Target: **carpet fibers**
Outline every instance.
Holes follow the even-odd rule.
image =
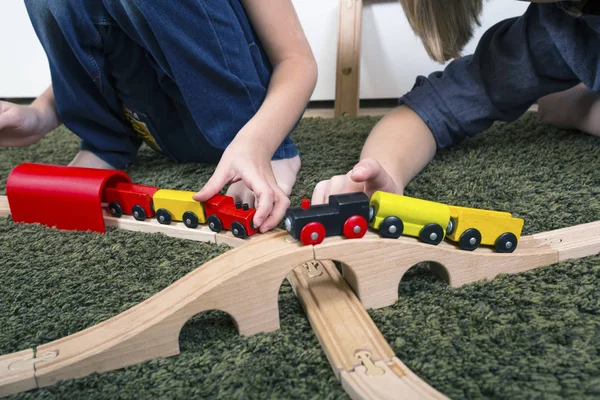
[[[600,257],[593,256],[455,289],[434,277],[426,267],[418,266],[410,270],[399,287],[399,301],[393,306],[369,312],[399,358],[428,383],[451,398],[544,398],[600,398]],[[0,354],[31,348],[80,331],[118,314],[143,301],[207,261],[230,249],[226,247],[175,239],[160,235],[111,230],[106,234],[63,232],[38,226],[24,226],[5,219],[0,220]],[[218,311],[198,314],[184,326],[180,338],[181,354],[36,390],[14,396],[14,398],[121,399],[155,398],[348,399],[335,377],[290,285],[284,282],[280,291],[281,331],[245,338],[238,335],[229,316]],[[496,124],[487,132],[441,154],[407,188],[408,195],[459,205],[509,211],[525,220],[525,235],[600,220],[600,140],[577,132],[556,129],[539,124],[536,114],[529,114],[512,124]],[[303,156],[303,166],[292,199],[293,205],[309,195],[317,181],[347,171],[358,157],[362,143],[378,119],[368,117],[352,119],[305,119],[293,136]],[[205,165],[176,165],[143,147],[138,162],[127,171],[135,182],[167,188],[197,190],[215,168]],[[66,164],[78,150],[78,139],[62,127],[27,149],[0,149],[0,192],[4,193],[7,173],[21,161]]]

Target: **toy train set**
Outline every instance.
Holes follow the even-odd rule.
[[[160,189],[156,187],[124,183],[118,183],[115,187],[106,189],[105,203],[112,216],[119,218],[124,214],[131,215],[137,220],[141,221],[155,217],[160,224],[169,224],[174,221],[182,221],[187,228],[195,229],[201,224],[207,224],[212,231],[217,233],[224,229],[231,231],[235,237],[244,238],[257,232],[252,220],[256,210],[249,208],[247,203],[235,203],[233,197],[217,194],[202,204],[191,198],[196,192],[177,190]]]
[[[162,225],[180,221],[188,228],[195,229],[201,224],[206,225],[215,233],[226,229],[239,238],[245,238],[258,232],[252,221],[256,210],[229,197],[219,194],[202,203],[192,200],[195,192],[166,189],[150,186],[134,184],[125,172],[27,163],[17,166],[10,174],[5,187],[14,222],[35,223],[67,230],[88,230],[105,232],[103,209],[119,219],[124,213],[142,222],[153,217]],[[404,236],[416,237],[422,242],[437,246],[446,238],[464,250],[473,251],[482,245],[491,246],[499,253],[511,253],[516,249],[524,223],[523,219],[515,218],[509,213],[460,207],[379,191],[370,198],[363,192],[331,195],[327,204],[313,205],[307,200],[302,201],[302,206],[289,208],[284,218],[285,228],[293,238],[305,245],[318,245],[325,237],[341,235],[349,239],[363,238],[370,226],[383,237],[395,239]]]
[[[446,238],[464,250],[473,251],[481,245],[493,246],[498,253],[511,253],[516,249],[524,223],[523,219],[515,218],[509,213],[453,206],[391,193],[376,191],[370,199],[363,193],[353,193],[330,196],[329,204],[309,206],[305,201],[302,207],[291,208],[287,211],[284,221],[286,230],[296,239],[307,245],[315,245],[321,243],[326,236],[343,235],[348,238],[361,238],[367,233],[367,223],[384,238],[398,238],[403,235],[415,237],[427,244],[438,245]]]

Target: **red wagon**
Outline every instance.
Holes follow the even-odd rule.
[[[104,202],[108,204],[108,208],[112,216],[120,218],[123,214],[132,215],[136,220],[143,221],[147,218],[152,218],[156,214],[153,205],[153,195],[160,189],[156,187],[127,183],[118,183],[115,187],[107,188],[104,195]]]
[[[248,207],[248,204],[239,202],[235,203],[233,197],[217,194],[204,203],[205,212],[207,217],[207,224],[211,230],[218,233],[223,229],[232,231],[233,235],[240,238],[244,238],[258,232],[252,221],[256,210]]]

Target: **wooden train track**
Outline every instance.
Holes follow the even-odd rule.
[[[93,372],[109,371],[155,358],[179,354],[179,332],[188,319],[203,310],[218,309],[231,315],[240,334],[247,335],[279,329],[278,294],[281,283],[287,276],[293,282],[311,319],[326,350],[332,367],[351,396],[358,398],[375,398],[386,393],[380,389],[393,384],[386,380],[396,376],[403,391],[414,388],[416,397],[443,397],[417,378],[396,357],[386,358],[392,354],[376,333],[366,330],[363,336],[375,338],[375,342],[368,345],[358,363],[355,353],[338,356],[341,350],[325,340],[330,329],[325,322],[331,315],[325,308],[320,310],[306,306],[314,303],[324,305],[323,300],[317,301],[318,292],[302,286],[302,274],[289,274],[300,265],[311,265],[320,260],[336,260],[342,262],[344,277],[358,295],[364,309],[388,306],[396,302],[398,284],[406,271],[415,264],[426,261],[435,262],[453,287],[507,273],[517,273],[569,259],[598,254],[600,250],[600,221],[521,238],[518,249],[513,254],[499,254],[484,248],[469,253],[445,243],[435,246],[421,243],[412,238],[384,239],[373,233],[355,241],[337,237],[328,238],[319,246],[304,246],[290,239],[286,232],[277,231],[248,240],[244,244],[210,261],[142,303],[102,323],[65,338],[39,346],[36,353],[28,350],[0,357],[0,395],[51,385],[60,380],[85,376]],[[176,225],[162,226],[157,225],[143,231],[159,231],[176,237],[240,245],[240,239],[206,232],[183,233]],[[323,267],[333,285],[331,291],[340,291],[331,300],[352,292],[343,286],[329,267]],[[355,316],[362,329],[370,325],[351,302],[334,300],[334,304],[343,304],[347,312]],[[123,219],[116,221],[107,216],[107,224],[134,230],[136,225],[149,223]],[[0,216],[10,214],[6,200],[0,197]],[[369,369],[386,372],[381,376],[369,374]],[[343,350],[354,352],[356,347]]]
[[[295,269],[288,278],[303,306],[332,367],[333,371],[347,393],[354,399],[396,399],[400,396],[404,399],[447,399],[423,381],[399,360],[360,302],[331,261],[313,261]]]

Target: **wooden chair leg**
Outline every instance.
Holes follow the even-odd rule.
[[[335,117],[346,116],[358,116],[359,102],[360,72],[361,34],[362,18],[362,0],[340,0],[340,11],[338,39],[337,67],[336,80],[335,111]]]

